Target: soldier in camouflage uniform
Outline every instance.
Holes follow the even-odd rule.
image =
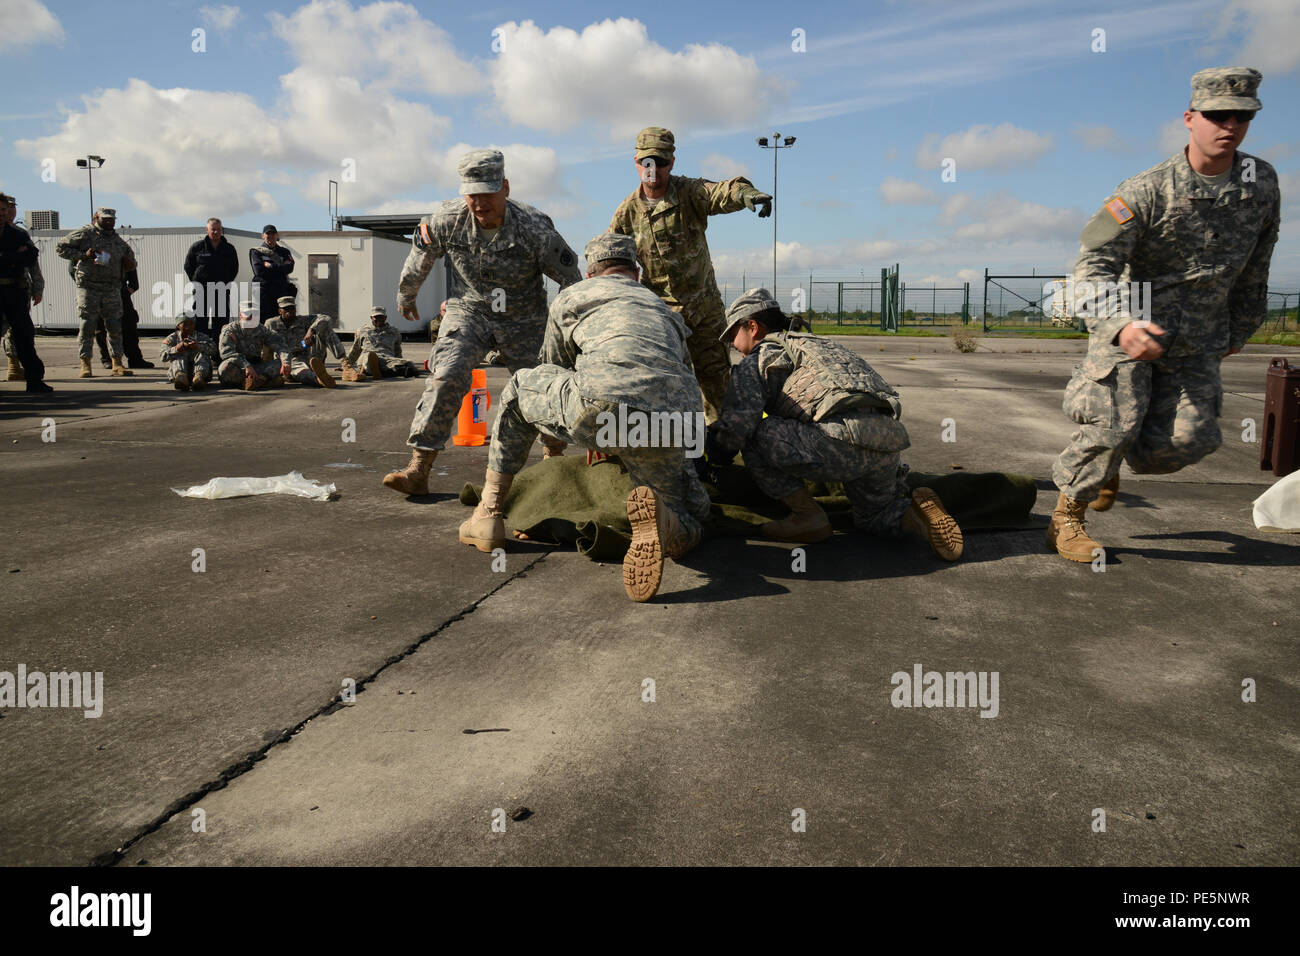
[[[721,417],[710,427],[706,455],[712,465],[728,462],[743,448],[745,465],[762,492],[785,503],[793,512],[788,518],[763,525],[764,535],[775,540],[810,543],[832,536],[830,520],[808,491],[803,480],[842,482],[852,505],[855,527],[871,534],[896,538],[908,532],[926,540],[941,558],[952,561],[962,556],[963,541],[960,529],[930,489],[909,491],[899,453],[910,445],[897,394],[864,360],[839,344],[807,333],[768,334],[787,330],[789,322],[772,295],[762,288],[748,291],[729,307],[723,338],[746,357],[734,368]]]
[[[12,329],[5,327],[2,338],[4,352],[8,360],[7,381],[25,381],[25,373],[18,350],[14,342]],[[33,307],[42,301],[45,283],[37,258],[24,269],[26,293]],[[0,194],[0,201],[3,205],[0,209],[0,230],[6,226],[13,227],[17,217],[17,206],[15,197]]]
[[[217,356],[217,347],[208,335],[196,332],[196,323],[192,317],[182,316],[177,319],[176,330],[164,339],[160,348],[160,361],[168,371],[168,378],[178,391],[202,391],[212,378],[213,362]]]
[[[414,364],[403,358],[401,333],[388,325],[386,309],[377,305],[370,311],[371,327],[360,329],[355,335],[352,347],[343,361],[345,367],[357,367],[358,360],[372,379],[383,377],[412,377],[416,374]]]
[[[280,354],[285,351],[284,343],[259,320],[260,309],[254,302],[246,301],[239,305],[239,321],[227,323],[222,327],[218,343],[221,364],[218,371],[219,377],[224,384],[249,391],[260,390],[284,385],[280,358],[262,359],[263,349],[267,347],[272,353]]]
[[[346,350],[332,328],[330,316],[311,314],[297,315],[295,297],[286,295],[277,299],[279,314],[267,323],[268,330],[281,344],[279,356],[282,365],[281,374],[286,380],[308,385],[317,384],[326,388],[334,388],[337,384],[326,368],[324,357],[328,354],[342,360]]]
[[[115,231],[116,214],[113,208],[99,207],[93,217],[92,223],[70,234],[57,244],[56,251],[59,256],[73,263],[73,273],[77,288],[77,305],[80,324],[78,339],[82,378],[92,377],[90,362],[93,352],[96,325],[102,319],[107,329],[112,353],[112,376],[130,376],[134,373],[123,364],[124,351],[121,320],[122,312],[121,291],[126,272],[136,268],[136,261],[129,245]]]
[[[619,437],[609,422],[622,415],[625,421],[673,413],[703,428],[703,408],[697,383],[688,364],[688,330],[679,316],[637,281],[636,248],[631,237],[608,233],[592,240],[585,248],[589,278],[562,291],[552,302],[539,366],[517,372],[501,395],[502,408],[494,424],[483,496],[472,517],[460,526],[459,540],[488,552],[505,544],[504,503],[515,474],[522,469],[539,432],[572,444],[617,455],[636,486],[626,502],[633,538],[624,563],[624,586],[632,600],[647,601],[658,591],[664,556],[680,557],[699,544],[701,520],[709,514],[709,498],[687,461],[685,448],[670,435],[654,440],[662,447],[618,446]],[[675,439],[687,439],[683,428]]]
[[[675,141],[671,131],[653,126],[638,133],[634,156],[642,184],[617,207],[608,230],[635,237],[644,283],[682,316],[693,334],[690,340],[691,357],[710,421],[717,417],[721,407],[730,370],[727,348],[717,339],[723,328],[724,311],[705,235],[709,216],[750,208],[763,218],[771,214],[772,197],[756,189],[748,179],[739,177],[720,182],[671,175],[675,160]]]
[[[1121,461],[1138,474],[1168,474],[1201,460],[1222,444],[1217,420],[1222,405],[1221,359],[1239,351],[1264,320],[1270,259],[1279,229],[1280,201],[1277,176],[1269,163],[1236,150],[1261,103],[1255,96],[1262,74],[1249,68],[1213,68],[1193,75],[1191,105],[1184,115],[1190,144],[1171,159],[1122,183],[1086,226],[1074,273],[1076,310],[1085,316],[1090,334],[1088,353],[1066,388],[1063,409],[1079,427],[1053,467],[1053,480],[1061,492],[1047,534],[1047,545],[1069,560],[1088,564],[1102,551],[1083,525],[1086,510],[1107,511],[1116,499]],[[1129,283],[1150,283],[1149,313],[1136,321],[1127,309]]]
[[[501,351],[511,372],[536,365],[546,318],[547,303],[543,274],[565,287],[581,280],[576,256],[555,229],[549,217],[531,206],[509,199],[509,182],[504,177],[504,158],[498,150],[474,150],[463,156],[458,166],[462,199],[445,201],[439,210],[423,218],[413,235],[413,244],[399,281],[398,306],[406,319],[420,321],[414,298],[436,260],[445,253],[451,265],[451,294],[430,361],[431,374],[412,421],[408,442],[414,452],[407,468],[384,476],[384,485],[406,495],[428,494],[428,470],[449,437],[464,396],[470,387],[473,370],[491,347]],[[547,456],[562,453],[563,444],[547,437]]]

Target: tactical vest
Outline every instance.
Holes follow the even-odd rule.
[[[776,337],[796,367],[783,386],[777,405],[780,416],[797,420],[819,422],[831,415],[871,408],[886,411],[896,419],[901,416],[901,405],[896,391],[860,357],[840,344],[812,334],[787,333]]]

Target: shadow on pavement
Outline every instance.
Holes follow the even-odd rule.
[[[1149,558],[1215,564],[1261,566],[1300,566],[1300,542],[1292,543],[1261,541],[1228,532],[1207,530],[1129,536],[1133,540],[1170,541],[1216,541],[1230,546],[1227,552],[1218,551],[1158,549],[1114,547],[1107,547],[1108,559],[1127,554]]]

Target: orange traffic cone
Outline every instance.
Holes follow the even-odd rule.
[[[474,369],[472,373],[472,383],[470,391],[465,396],[459,413],[457,433],[453,437],[453,444],[460,446],[481,446],[487,442],[487,412],[490,407],[490,396],[486,384],[486,374],[484,369]]]

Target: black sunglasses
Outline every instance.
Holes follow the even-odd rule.
[[[1235,117],[1240,124],[1245,124],[1250,122],[1254,116],[1254,111],[1244,110],[1214,110],[1210,111],[1202,111],[1202,115],[1211,122],[1220,125],[1226,122],[1230,118]]]
[[[653,163],[656,168],[662,168],[670,165],[671,161],[658,157],[647,157],[639,161],[643,166],[647,160]]]

